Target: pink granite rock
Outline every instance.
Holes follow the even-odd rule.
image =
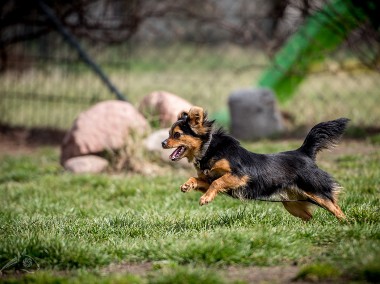
[[[73,157],[89,154],[94,154],[108,150],[116,150],[122,148],[125,144],[129,134],[135,133],[141,135],[149,130],[149,125],[147,121],[130,103],[116,100],[111,100],[98,103],[89,109],[79,114],[72,127],[65,136],[61,148],[61,164],[63,165],[66,160]]]
[[[188,110],[193,106],[188,101],[173,94],[163,91],[156,91],[144,97],[141,102],[139,106],[139,111],[147,117],[154,119],[158,119],[161,127],[168,127],[172,125],[177,119],[178,113],[184,110]]]
[[[107,168],[109,164],[107,160],[98,156],[92,155],[86,155],[84,156],[74,157],[66,160],[63,165],[65,169],[71,172],[76,173],[99,173],[104,172]]]

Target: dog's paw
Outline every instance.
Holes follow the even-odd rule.
[[[181,191],[185,193],[186,192],[187,192],[191,190],[191,185],[187,183],[186,183],[182,185],[181,184],[180,190],[181,188]]]
[[[212,201],[213,199],[212,197],[206,194],[205,194],[202,196],[201,197],[199,202],[200,206],[206,205]]]
[[[185,192],[189,192],[191,190],[196,188],[196,182],[194,180],[190,179],[180,187],[181,191],[185,193]]]

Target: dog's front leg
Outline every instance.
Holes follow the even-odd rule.
[[[230,176],[230,174],[226,175],[225,175],[212,182],[210,186],[206,192],[201,197],[199,203],[201,206],[209,203],[215,198],[218,193],[223,191],[226,187],[225,188],[226,183],[225,182],[226,176]]]
[[[188,181],[183,184],[180,188],[182,192],[187,192],[194,189],[194,190],[198,190],[204,192],[206,192],[208,189],[210,185],[208,182],[203,179],[199,177],[192,177],[188,179]]]
[[[223,191],[227,189],[229,184],[228,179],[232,177],[232,175],[228,173],[217,179],[213,181],[208,189],[205,193],[200,199],[199,203],[201,206],[209,203],[215,198],[218,193]]]
[[[205,193],[200,199],[199,203],[201,206],[209,203],[215,198],[218,193],[226,191],[226,190],[235,189],[245,185],[248,181],[248,177],[247,176],[239,177],[230,173],[225,174],[219,178],[213,181],[208,189]]]

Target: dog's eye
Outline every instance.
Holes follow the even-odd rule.
[[[180,138],[181,134],[179,132],[175,132],[173,136],[176,140],[177,139]]]

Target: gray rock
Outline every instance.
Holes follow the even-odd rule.
[[[75,173],[99,173],[104,172],[107,168],[109,164],[107,160],[98,156],[92,155],[86,155],[84,156],[74,157],[66,160],[63,165],[66,170]]]
[[[279,112],[273,92],[267,89],[256,89],[243,89],[232,92],[228,100],[231,118],[231,134],[238,139],[250,140],[268,137],[272,136],[284,130],[284,128],[280,112]]]

